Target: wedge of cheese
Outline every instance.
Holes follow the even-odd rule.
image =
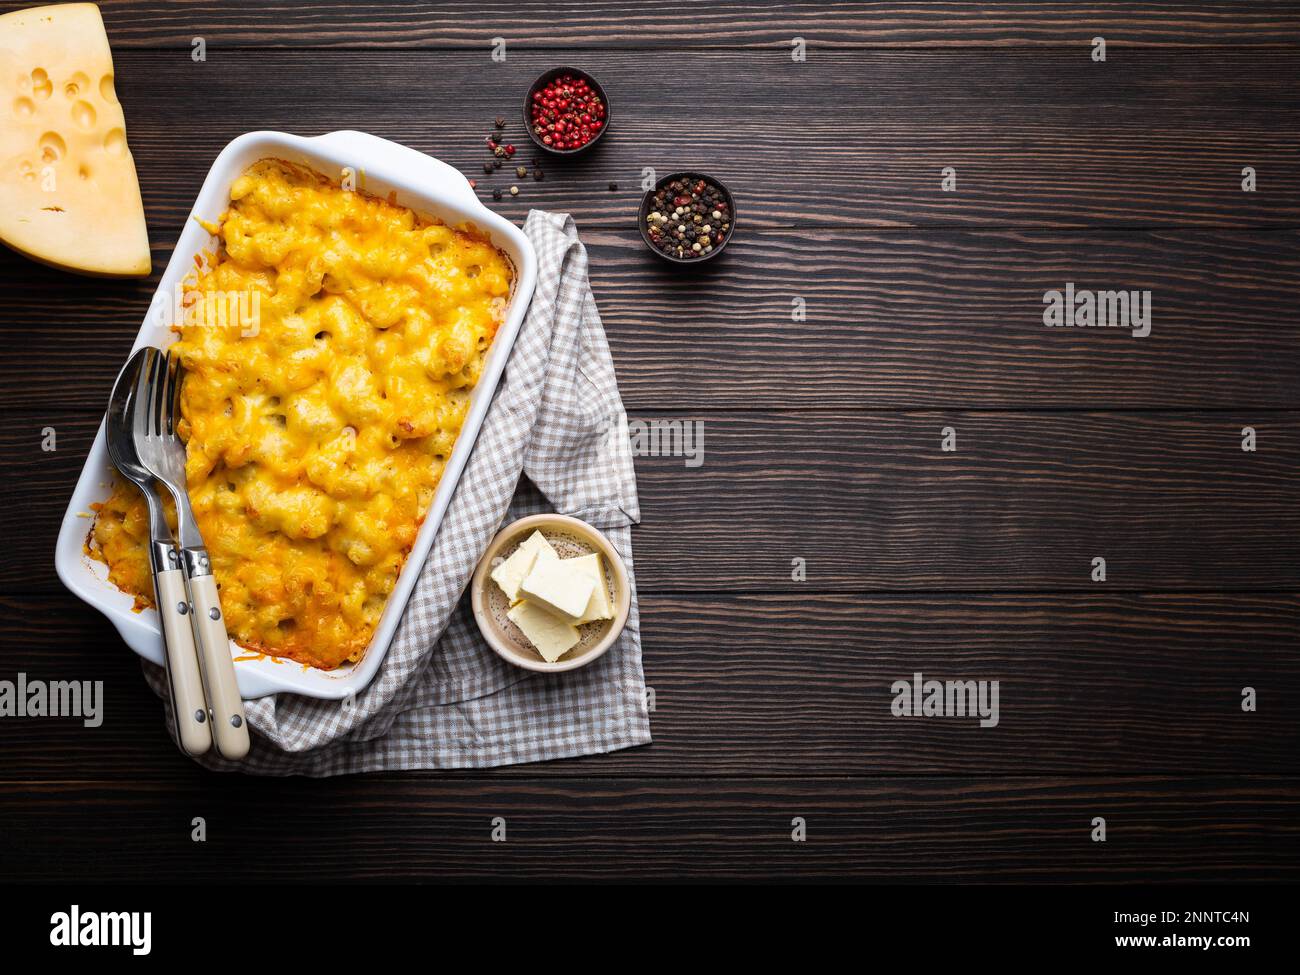
[[[144,276],[151,271],[149,241],[134,163],[127,145],[123,112],[115,94],[111,52],[99,10],[94,4],[80,3],[33,8],[0,15],[0,235],[0,241],[30,258],[67,270],[101,276]]]

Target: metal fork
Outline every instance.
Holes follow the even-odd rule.
[[[136,414],[143,412],[144,403],[139,394],[139,382],[150,350],[142,349],[132,355],[115,382],[105,420],[105,432],[109,456],[120,473],[142,490],[148,508],[150,528],[149,555],[164,646],[164,665],[178,742],[186,753],[197,756],[208,751],[212,745],[196,647],[189,616],[189,607],[180,554],[174,545],[153,478],[141,462],[133,440]]]
[[[150,408],[137,414],[135,440],[142,464],[169,490],[175,502],[181,555],[193,610],[192,617],[199,655],[203,665],[203,681],[212,718],[211,731],[217,749],[224,758],[235,760],[245,757],[250,746],[245,714],[235,675],[229,641],[209,557],[190,505],[185,468],[186,450],[176,431],[182,374],[178,357],[153,349],[141,374],[141,393]]]

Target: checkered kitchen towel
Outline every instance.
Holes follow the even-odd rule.
[[[504,663],[481,639],[464,592],[480,554],[503,522],[551,509],[580,518],[605,532],[632,572],[630,526],[640,519],[634,469],[610,352],[588,282],[588,258],[570,215],[531,211],[524,228],[539,257],[538,285],[501,383],[398,630],[377,676],[352,704],[281,694],[245,703],[254,739],[251,753],[243,762],[230,763],[210,753],[198,760],[207,767],[269,775],[327,776],[375,770],[484,767],[606,752],[650,742],[635,587],[627,626],[617,644],[592,665],[560,675],[533,674]],[[148,663],[145,671],[155,691],[166,700],[162,670]]]

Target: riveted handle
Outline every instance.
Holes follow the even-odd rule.
[[[155,572],[154,577],[157,605],[162,624],[166,668],[179,743],[184,751],[195,756],[206,753],[211,747],[212,740],[194,636],[183,570],[175,568]]]
[[[189,582],[194,608],[194,625],[202,660],[208,699],[213,719],[211,729],[217,751],[226,759],[237,760],[246,756],[251,746],[246,717],[236,679],[225,622],[220,607],[218,592],[214,577],[210,574],[190,576]]]

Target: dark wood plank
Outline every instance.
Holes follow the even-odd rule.
[[[713,51],[653,56],[663,74],[708,77],[708,85],[682,92],[646,84],[646,58],[607,54],[583,62],[600,75],[614,107],[611,133],[592,154],[545,165],[545,182],[525,181],[520,195],[492,205],[517,221],[532,207],[572,212],[585,227],[635,227],[643,169],[702,168],[725,180],[736,196],[738,219],[745,228],[788,226],[1271,226],[1300,224],[1300,117],[1290,80],[1300,74],[1300,52],[1160,53],[1098,67],[1084,51],[1074,54],[847,53],[798,65],[777,52],[741,54]],[[124,52],[117,59],[117,80],[156,245],[173,241],[215,156],[233,137],[261,127],[310,135],[358,127],[433,154],[480,180],[482,197],[518,181],[512,174],[484,176],[484,138],[498,114],[508,117],[515,142],[530,155],[518,115],[524,91],[555,56],[529,51],[496,66],[479,54],[435,52],[281,52],[219,51],[201,65],[179,52]],[[1258,191],[1242,192],[1240,171],[1249,164],[1258,173]],[[943,193],[941,170],[949,165],[958,172],[957,192]]]
[[[285,5],[241,0],[221,3],[101,0],[114,45],[189,47],[193,36],[203,35],[214,45],[249,44],[259,46],[466,47],[487,50],[494,36],[505,36],[514,47],[634,45],[677,49],[722,44],[734,47],[776,46],[788,51],[792,36],[806,36],[813,48],[945,46],[1059,46],[1085,43],[1100,33],[1115,47],[1147,47],[1294,44],[1300,37],[1300,14],[1287,2],[1143,2],[1091,4],[1061,2],[904,4],[900,3],[785,3],[769,0],[700,4],[685,0],[651,5],[623,0],[596,0],[568,6],[540,0],[458,0],[429,3],[323,1]],[[23,6],[23,0],[6,0],[0,9]]]
[[[1300,54],[1296,48],[1141,51],[1101,64],[1092,61],[1086,41],[1081,50],[976,50],[966,49],[827,51],[808,61],[795,63],[778,51],[666,50],[649,54],[616,50],[526,51],[496,65],[477,52],[280,50],[212,48],[212,57],[200,64],[178,52],[128,49],[115,58],[118,94],[128,94],[127,106],[151,113],[179,101],[207,117],[232,112],[248,115],[248,89],[275,75],[278,91],[260,93],[259,110],[291,99],[319,113],[327,109],[387,117],[400,105],[421,106],[422,114],[409,120],[415,129],[423,119],[460,108],[491,112],[487,117],[471,116],[476,130],[505,108],[512,127],[519,120],[524,91],[537,75],[570,54],[602,81],[615,112],[641,114],[657,110],[661,120],[689,127],[692,138],[708,137],[720,110],[734,117],[742,105],[764,114],[798,108],[846,121],[883,109],[909,109],[921,116],[930,108],[1073,109],[1107,113],[1159,103],[1170,108],[1212,110],[1230,107],[1283,114],[1296,110],[1294,93],[1287,83]],[[646,74],[693,76],[708,82],[646,88]],[[320,82],[326,76],[348,83],[327,94]],[[212,87],[195,94],[188,90],[203,79]],[[162,80],[178,82],[178,90],[159,90]]]
[[[666,405],[692,410],[830,407],[885,409],[922,407],[1011,408],[1300,407],[1300,342],[1291,308],[1300,286],[1300,235],[1289,231],[1255,234],[1215,232],[948,232],[881,234],[852,231],[767,232],[738,240],[708,280],[684,279],[665,268],[645,271],[638,237],[593,234],[594,286],[612,342],[625,402],[634,411],[651,412]],[[1048,329],[1042,323],[1043,295],[1068,281],[1096,289],[1118,281],[1152,292],[1152,333],[1140,340],[1120,330]],[[792,322],[794,298],[802,298],[806,322]]]
[[[1064,774],[1293,772],[1300,743],[1300,595],[838,595],[671,596],[645,591],[641,600],[645,671],[654,693],[653,746],[606,755],[509,769],[505,774],[528,777],[646,775]],[[161,705],[144,684],[137,660],[99,615],[67,594],[0,599],[0,669],[11,681],[20,670],[34,681],[104,681],[104,721],[92,730],[75,718],[0,721],[4,779],[42,781],[123,777],[133,781],[186,779],[190,763],[174,749],[164,729]],[[893,684],[920,671],[926,679],[999,681],[998,724],[980,728],[977,719],[902,719],[892,716]],[[1258,711],[1241,711],[1242,687],[1256,688]]]
[[[645,522],[637,540],[649,566],[639,576],[651,587],[742,590],[846,589],[1092,590],[1091,563],[1096,556],[1108,560],[1107,586],[1132,590],[1292,588],[1300,581],[1300,549],[1281,540],[1300,536],[1300,420],[1295,412],[1245,418],[1235,414],[979,413],[710,415],[704,422],[703,466],[689,470],[683,458],[655,458],[637,466]],[[1242,424],[1267,429],[1267,453],[1241,451]],[[957,452],[941,452],[941,431],[948,426],[957,432]],[[807,583],[791,583],[793,558],[807,559]]]
[[[967,777],[872,780],[849,778],[770,779],[534,780],[478,772],[474,779],[418,775],[268,782],[195,773],[168,783],[146,784],[104,780],[59,784],[7,783],[0,787],[0,814],[6,826],[0,864],[7,879],[51,881],[122,880],[257,882],[422,879],[632,880],[827,879],[1109,882],[1295,880],[1300,862],[1300,845],[1294,825],[1300,810],[1300,787],[1295,780],[1251,777],[1098,779],[1027,777],[990,781]],[[1090,841],[1093,818],[1106,818],[1107,842]],[[493,817],[505,818],[507,842],[490,841]],[[793,818],[806,819],[807,841],[791,842]],[[206,820],[206,843],[191,841],[194,816]]]
[[[1300,407],[1300,334],[1293,315],[1294,296],[1300,292],[1300,234],[1295,231],[938,231],[890,233],[844,230],[766,231],[742,235],[709,275],[684,277],[651,258],[634,230],[584,233],[592,258],[592,282],[612,346],[625,403],[632,411],[837,407],[844,408],[1199,407],[1253,409]],[[13,327],[0,369],[0,408],[40,413],[44,391],[56,392],[59,408],[99,412],[147,307],[154,282],[133,285],[72,279],[58,272],[23,268],[17,256],[0,257],[0,268],[25,273],[25,286],[6,294],[0,318]],[[1069,281],[1081,287],[1152,291],[1152,334],[1137,340],[1124,330],[1048,329],[1042,324],[1043,294]],[[793,299],[803,299],[806,322],[792,322]]]
[[[845,412],[710,414],[703,422],[702,466],[688,468],[686,456],[640,456],[637,467],[644,522],[636,534],[639,584],[651,590],[696,591],[957,590],[1098,590],[1090,576],[1093,557],[1106,558],[1110,589],[1159,591],[1300,588],[1300,549],[1286,541],[1300,536],[1300,412],[1153,413]],[[51,553],[55,532],[98,421],[88,415],[50,413],[0,430],[0,534],[8,546],[0,584],[10,589],[54,587]],[[40,451],[40,430],[48,423],[61,432],[58,452]],[[1257,428],[1258,452],[1241,451],[1242,426]],[[790,580],[794,558],[807,559],[807,583]],[[957,452],[940,450],[945,426],[957,430]],[[634,421],[697,421],[690,414],[633,417]]]

